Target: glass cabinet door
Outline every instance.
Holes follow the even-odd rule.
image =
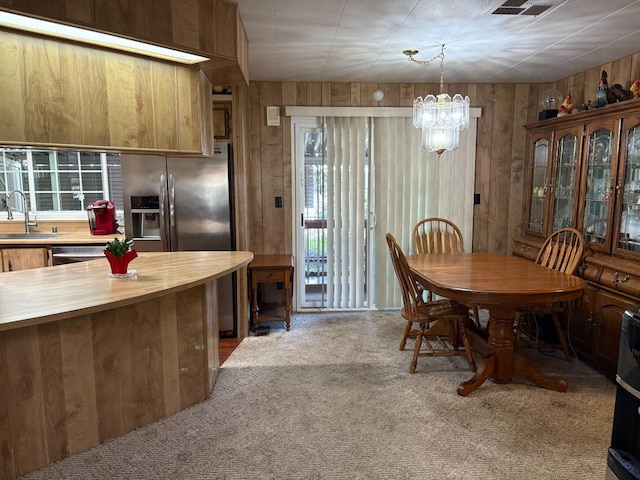
[[[618,217],[620,221],[619,232],[617,243],[617,248],[627,252],[640,252],[640,126],[637,126],[628,131],[626,149],[623,168],[624,178],[620,178],[618,185],[623,185],[622,192],[618,188],[618,193],[621,203]]]
[[[610,128],[596,127],[587,132],[588,138],[585,177],[585,190],[583,210],[583,234],[586,242],[595,250],[608,250],[610,243],[611,210],[614,200],[613,189],[614,161],[617,157],[617,149],[614,137],[614,126]]]
[[[532,143],[532,154],[531,169],[529,173],[530,177],[528,196],[528,210],[526,228],[527,233],[540,236],[544,236],[544,221],[547,208],[547,189],[548,187],[547,176],[549,151],[549,138],[539,138]]]
[[[576,174],[577,166],[579,155],[579,146],[578,135],[572,133],[561,135],[556,145],[554,181],[552,185],[553,202],[552,205],[552,231],[564,228],[575,226],[574,221]]]

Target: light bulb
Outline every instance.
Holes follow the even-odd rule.
[[[379,89],[376,89],[373,93],[373,99],[378,102],[382,100],[383,99],[385,95],[383,91]]]

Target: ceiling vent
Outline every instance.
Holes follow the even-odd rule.
[[[506,0],[497,8],[490,13],[493,15],[525,15],[536,16],[541,14],[551,8],[556,6],[560,3],[564,3],[565,0],[549,4],[534,4],[526,0]]]

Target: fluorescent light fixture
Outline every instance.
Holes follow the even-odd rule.
[[[4,11],[0,11],[0,26],[81,42],[99,46],[153,57],[185,64],[194,64],[210,60],[209,58],[185,52],[108,34],[34,18]]]

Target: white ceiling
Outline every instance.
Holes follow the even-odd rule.
[[[542,5],[551,7],[539,15],[496,15],[491,12],[512,0],[236,0],[249,38],[249,78],[258,81],[308,81],[384,83],[409,82],[438,82],[440,75],[439,60],[427,65],[410,64],[402,50],[419,49],[418,60],[429,60],[440,52],[440,45],[445,44],[445,83],[526,83],[555,81],[630,54],[640,51],[640,0],[527,0],[521,8]],[[616,82],[609,71],[609,84]]]

